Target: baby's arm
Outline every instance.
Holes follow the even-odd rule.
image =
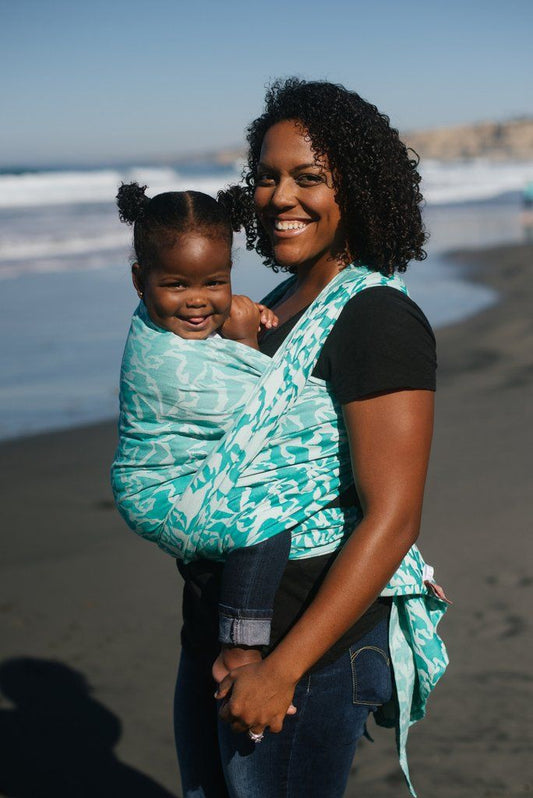
[[[270,642],[271,623],[275,596],[290,554],[291,536],[289,531],[284,531],[258,544],[232,551],[227,558],[223,573],[219,606],[219,640],[222,644],[222,650],[213,667],[213,675],[217,683],[221,681],[227,671],[261,659],[261,649]]]
[[[224,337],[246,345],[258,350],[257,335],[263,325],[268,329],[277,326],[278,320],[274,313],[263,305],[254,302],[246,296],[234,295],[233,294],[230,315],[219,331]]]

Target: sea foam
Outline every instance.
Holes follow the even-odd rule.
[[[193,178],[182,176],[179,171],[172,168],[139,167],[135,166],[124,170],[112,169],[85,171],[50,171],[12,175],[8,174],[0,175],[0,208],[17,208],[63,204],[106,203],[112,201],[121,182],[135,181],[148,185],[150,194],[194,188],[209,194],[215,194],[221,187],[220,177],[212,175],[197,175]],[[234,179],[239,179],[236,171]]]
[[[451,204],[492,199],[510,192],[522,192],[528,183],[533,181],[533,162],[495,162],[482,159],[475,159],[469,161],[450,163],[428,160],[421,164],[422,184],[422,191],[428,204],[433,205]]]

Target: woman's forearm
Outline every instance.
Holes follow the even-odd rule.
[[[329,571],[314,600],[301,618],[267,658],[272,668],[290,681],[297,682],[343,634],[351,626],[362,616],[388,582],[418,535],[419,519],[413,519],[393,528],[385,519],[380,523],[370,517],[364,519],[345,545]]]

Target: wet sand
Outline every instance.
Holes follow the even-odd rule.
[[[2,621],[0,679],[0,739],[6,762],[0,774],[0,795],[65,798],[79,795],[164,797],[180,795],[171,730],[171,700],[179,649],[180,586],[173,561],[128,531],[112,507],[107,472],[116,441],[115,424],[102,424],[0,444],[3,519],[0,614]],[[532,308],[533,245],[455,254],[456,268],[500,291],[501,302],[464,322],[439,331],[439,385],[435,436],[420,545],[454,603],[440,628],[453,662],[430,702],[428,718],[412,729],[408,748],[412,774],[420,798],[506,798],[533,793],[533,776],[530,765],[532,688],[530,627],[533,572],[531,553],[531,385],[533,381],[533,327]],[[398,798],[407,794],[397,764],[391,732],[370,725],[376,743],[362,742],[347,797]]]

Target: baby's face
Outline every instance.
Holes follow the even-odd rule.
[[[175,246],[160,253],[158,265],[144,274],[137,263],[133,268],[133,277],[135,286],[142,296],[152,321],[159,326],[185,339],[204,339],[220,328],[229,315],[231,304],[231,249],[227,242],[220,238],[211,239],[196,233],[182,235]]]

